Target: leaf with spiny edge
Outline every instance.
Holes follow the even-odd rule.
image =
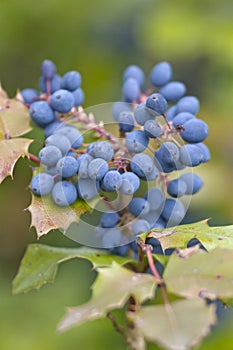
[[[114,261],[112,265],[104,268],[97,268],[98,275],[92,287],[92,296],[89,302],[77,307],[68,308],[65,316],[58,326],[58,331],[64,331],[75,326],[77,326],[85,322],[105,317],[110,310],[122,308],[131,295],[137,303],[141,303],[146,300],[153,298],[155,292],[156,284],[154,277],[148,274],[142,274],[133,272],[121,266]]]
[[[25,254],[21,262],[19,270],[13,282],[13,294],[25,293],[33,289],[40,289],[44,284],[54,282],[58,267],[63,262],[71,259],[78,258],[85,259],[89,261],[93,264],[94,268],[102,266],[107,266],[111,265],[113,261],[117,262],[119,264],[124,265],[132,261],[130,257],[123,257],[111,255],[108,251],[104,250],[92,249],[87,247],[73,248],[63,248],[50,246],[39,244],[30,244],[27,249]]]
[[[209,333],[211,328],[216,322],[215,309],[215,305],[207,305],[205,301],[199,298],[189,300],[180,300],[164,305],[143,306],[137,311],[128,313],[128,317],[133,321],[138,331],[149,341],[160,345],[163,349],[170,350],[187,350],[199,344]]]
[[[7,135],[7,138],[12,138],[24,135],[32,129],[30,125],[30,118],[28,110],[23,104],[21,96],[19,92],[17,94],[15,98],[11,99],[10,100],[6,93],[0,85],[0,139],[5,139]]]
[[[13,173],[14,167],[17,161],[20,157],[23,157],[28,156],[28,149],[33,140],[21,138],[14,138],[16,139],[4,140],[0,141],[0,183],[8,176],[9,176],[13,177]]]
[[[83,200],[79,198],[76,201],[72,206],[62,207],[57,206],[52,200],[51,195],[41,197],[37,196],[32,193],[32,201],[30,205],[27,209],[31,214],[31,227],[35,227],[37,234],[38,238],[46,234],[51,230],[60,229],[65,233],[69,227],[73,222],[78,222],[80,216],[90,210],[88,203]]]
[[[0,183],[8,176],[12,176],[15,164],[20,157],[28,156],[28,149],[32,141],[33,140],[21,138],[15,138],[24,135],[31,130],[30,123],[30,117],[27,109],[20,100],[19,94],[17,94],[15,98],[9,99],[6,93],[0,85]]]
[[[190,298],[195,298],[199,296],[211,299],[220,299],[225,300],[233,298],[233,271],[232,267],[233,255],[233,250],[231,249],[221,248],[219,247],[207,252],[200,250],[190,256],[185,258],[175,253],[172,254],[165,269],[163,276],[168,291],[181,297]]]
[[[163,250],[170,248],[185,248],[190,239],[195,238],[199,240],[207,250],[213,249],[217,247],[228,248],[233,248],[233,225],[225,226],[220,226],[212,227],[208,225],[208,220],[198,222],[164,229],[154,229],[147,233],[142,234],[140,236],[144,242],[148,238],[154,237],[160,241]]]

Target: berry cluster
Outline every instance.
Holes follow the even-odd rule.
[[[195,116],[199,110],[199,100],[194,96],[185,96],[186,88],[182,82],[171,81],[172,69],[170,63],[162,62],[154,66],[150,74],[151,87],[145,92],[141,91],[145,83],[144,72],[137,66],[129,66],[125,71],[123,77],[123,101],[112,104],[112,115],[119,130],[119,138],[108,132],[103,124],[96,124],[92,115],[87,116],[81,108],[84,98],[81,86],[81,75],[75,71],[68,72],[62,77],[56,74],[56,68],[53,62],[46,60],[41,65],[40,93],[32,89],[25,89],[21,91],[24,102],[28,107],[30,115],[34,123],[44,129],[45,137],[44,147],[39,152],[38,159],[44,170],[34,176],[31,182],[31,189],[34,194],[41,196],[51,195],[55,204],[59,206],[68,206],[74,204],[78,197],[88,201],[97,196],[108,204],[108,210],[102,214],[96,232],[99,236],[103,247],[114,248],[117,253],[124,255],[129,247],[126,243],[133,240],[135,236],[154,228],[162,228],[179,224],[185,216],[186,210],[184,204],[178,198],[198,192],[203,184],[201,178],[192,172],[193,167],[210,160],[209,150],[203,142],[209,133],[207,124]],[[85,144],[85,134],[80,131],[83,125],[85,130],[91,130],[98,133],[98,141]],[[111,194],[118,193],[118,199],[111,200]],[[181,172],[180,176],[174,178],[174,171]],[[79,122],[80,130],[71,121]],[[187,167],[191,169],[187,172],[182,171]],[[172,172],[172,179],[168,178]]]

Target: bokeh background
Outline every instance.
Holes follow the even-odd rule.
[[[205,188],[192,199],[188,217],[190,221],[198,220],[209,217],[211,225],[231,224],[233,220],[233,180],[232,176],[233,166],[233,96],[233,2],[229,0],[178,0],[174,1],[154,0],[97,0],[91,3],[84,0],[68,0],[64,1],[50,0],[30,1],[0,0],[0,79],[4,88],[12,97],[18,88],[32,87],[37,88],[41,62],[46,58],[52,59],[56,64],[60,75],[73,68],[81,72],[83,79],[83,88],[86,94],[85,107],[121,99],[121,74],[128,64],[139,64],[148,76],[153,65],[162,60],[168,60],[173,66],[175,79],[183,81],[187,85],[188,93],[198,96],[201,101],[200,117],[209,123],[210,135],[207,142],[212,154],[211,163],[202,166],[197,171],[205,181]],[[14,181],[7,177],[0,187],[0,350],[33,350],[94,349],[126,349],[120,336],[113,331],[110,322],[105,320],[90,323],[58,336],[55,331],[56,325],[64,313],[65,306],[77,305],[89,299],[90,287],[94,277],[90,264],[84,261],[70,261],[61,266],[55,284],[44,286],[40,291],[18,296],[11,296],[11,282],[28,243],[37,241],[34,229],[30,229],[30,215],[25,209],[30,203],[30,194],[28,190],[31,174],[31,170],[26,160],[20,160],[15,168]],[[225,349],[232,349],[232,333],[233,321],[230,317],[228,321],[223,321],[219,328],[214,331],[214,336],[204,341],[201,349],[217,349],[222,345]],[[53,232],[41,239],[41,243],[70,247],[76,245],[58,232]]]

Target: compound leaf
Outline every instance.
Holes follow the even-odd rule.
[[[136,328],[144,335],[147,340],[152,342],[157,343],[165,349],[170,350],[185,350],[190,348],[199,344],[205,336],[207,336],[212,325],[216,324],[215,309],[215,305],[207,305],[204,300],[197,298],[190,300],[182,300],[176,301],[168,305],[144,306],[137,312],[129,313],[129,316],[135,324]]]
[[[217,248],[207,253],[202,250],[200,250],[191,256],[185,259],[174,254],[170,257],[163,276],[167,287],[169,291],[177,295],[187,298],[195,298],[199,296],[211,299],[229,299],[233,298],[233,271],[232,267],[233,255],[233,250],[221,248]]]
[[[76,258],[88,259],[93,265],[94,267],[111,265],[113,261],[123,264],[130,262],[130,258],[110,255],[107,251],[88,248],[87,247],[73,248],[61,248],[38,244],[29,245],[22,261],[18,272],[13,282],[13,293],[16,294],[29,291],[33,289],[38,289],[46,283],[52,283],[55,278],[59,264],[64,261]]]
[[[15,139],[5,140],[0,141],[0,184],[9,174],[12,178],[15,164],[20,157],[23,157],[28,155],[28,149],[32,141],[32,140],[24,138],[19,138]]]
[[[188,241],[192,238],[197,238],[203,245],[207,250],[212,249],[216,247],[229,248],[233,248],[233,225],[226,226],[212,227],[208,225],[208,220],[204,220],[204,221],[193,223],[192,224],[182,225],[165,229],[154,229],[147,233],[141,235],[141,237],[145,242],[145,239],[149,237],[153,237],[157,238],[160,242],[163,249],[164,250],[168,248],[186,248]]]
[[[153,297],[155,291],[156,285],[154,277],[148,274],[142,274],[133,272],[123,267],[116,263],[114,263],[110,266],[105,268],[99,268],[97,269],[99,273],[96,280],[93,285],[93,293],[90,301],[78,307],[68,308],[66,315],[60,323],[58,327],[58,331],[64,331],[72,327],[91,320],[105,317],[110,310],[122,308],[129,298],[132,295],[136,301],[140,303]]]

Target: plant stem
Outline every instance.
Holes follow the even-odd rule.
[[[39,158],[34,155],[30,153],[29,152],[28,157],[29,159],[34,162],[38,164],[40,164],[40,162]]]

